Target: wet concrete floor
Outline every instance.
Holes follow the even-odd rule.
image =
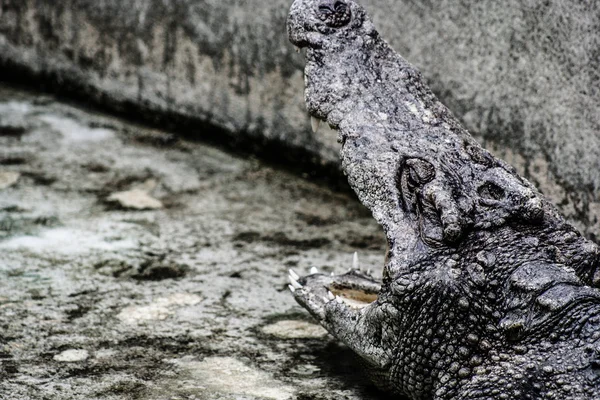
[[[312,265],[322,270],[342,272],[351,265],[353,251],[358,251],[363,264],[380,271],[384,255],[384,235],[369,214],[355,199],[254,160],[232,155],[201,143],[184,141],[175,135],[67,105],[51,98],[0,86],[0,399],[153,399],[385,399],[364,379],[351,353],[328,336],[293,299],[287,290],[286,271],[291,267],[305,274]]]

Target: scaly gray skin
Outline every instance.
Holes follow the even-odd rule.
[[[338,129],[343,167],[354,190],[384,229],[389,246],[381,283],[358,271],[335,277],[314,273],[301,279],[291,272],[291,288],[297,301],[305,307],[328,331],[359,355],[372,379],[381,388],[414,399],[600,399],[600,291],[595,288],[600,280],[598,247],[582,237],[530,183],[517,175],[514,169],[482,149],[426,86],[419,72],[382,41],[363,8],[352,0],[295,0],[288,18],[288,31],[291,43],[306,49],[306,103],[310,114]]]

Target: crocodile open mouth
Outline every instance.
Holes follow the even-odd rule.
[[[381,290],[382,282],[373,276],[370,269],[361,269],[357,253],[354,253],[352,264],[347,273],[341,274],[323,274],[315,267],[311,268],[310,274],[302,277],[293,270],[289,270],[289,287],[298,302],[303,305],[318,319],[322,320],[325,314],[324,309],[330,304],[343,304],[347,310],[357,312],[367,307],[378,300],[378,294]],[[330,129],[338,131],[337,127],[329,123],[327,115],[322,116],[309,112],[313,132],[317,133],[322,122],[329,125]]]
[[[338,74],[328,74],[324,69],[338,70],[341,64],[324,58],[324,51],[333,36],[346,43],[354,43],[357,31],[363,32],[367,35],[374,31],[370,26],[362,26],[365,20],[364,11],[352,1],[344,0],[308,0],[294,2],[287,22],[289,39],[298,51],[303,50],[306,63],[304,72],[305,84],[305,98],[313,132],[317,133],[323,122],[336,132],[343,148],[347,139],[339,129],[347,114],[355,105],[338,103],[349,97],[346,91],[348,82],[354,70],[343,70]],[[382,282],[371,275],[370,270],[362,271],[356,254],[348,273],[337,275],[320,273],[316,268],[312,268],[309,274],[302,277],[293,270],[289,271],[290,289],[297,301],[307,309],[320,321],[324,321],[327,313],[338,314],[338,311],[356,313],[365,312],[370,305],[378,301],[378,295],[381,290]],[[329,46],[330,53],[346,54],[343,46],[335,49]],[[344,92],[335,96],[329,95],[340,91]]]
[[[324,318],[324,309],[328,304],[333,303],[344,305],[348,310],[357,311],[363,309],[377,300],[381,286],[381,282],[372,276],[370,270],[362,271],[359,265],[357,253],[355,253],[351,269],[347,273],[338,275],[332,274],[328,275],[319,273],[318,269],[313,266],[309,275],[301,277],[293,270],[289,270],[289,288],[300,303],[306,306],[309,311],[319,319]]]

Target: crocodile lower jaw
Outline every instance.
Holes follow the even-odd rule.
[[[326,305],[331,302],[345,305],[348,310],[358,311],[368,306],[376,301],[381,287],[381,282],[372,277],[370,270],[362,271],[359,266],[357,253],[355,252],[352,267],[347,273],[338,275],[332,273],[328,275],[319,273],[318,269],[313,267],[307,276],[301,277],[293,270],[289,269],[289,288],[296,298],[302,299],[313,315],[319,316]]]

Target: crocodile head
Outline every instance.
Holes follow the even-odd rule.
[[[386,231],[394,230],[394,235],[388,235],[389,247],[397,253],[410,253],[411,259],[422,238],[428,242],[457,241],[468,225],[489,226],[500,223],[517,212],[531,220],[543,218],[543,204],[531,185],[517,176],[511,167],[495,159],[475,142],[424,84],[419,72],[391,49],[379,36],[363,8],[351,0],[304,0],[293,2],[288,21],[289,38],[296,46],[306,48],[305,97],[308,110],[312,117],[326,122],[337,131],[343,145],[342,156],[343,167],[354,189]],[[463,187],[470,175],[477,175],[477,181]],[[478,208],[475,202],[486,203],[487,209]],[[419,208],[420,199],[424,207]]]
[[[596,348],[600,294],[591,286],[597,284],[598,246],[584,239],[529,182],[519,176],[513,168],[481,148],[426,85],[419,72],[399,55],[380,37],[363,8],[353,0],[295,0],[288,17],[288,32],[291,43],[306,50],[305,99],[310,116],[338,130],[343,170],[361,202],[369,208],[385,232],[388,248],[381,282],[358,270],[332,277],[316,273],[301,278],[291,271],[291,288],[297,301],[313,314],[327,330],[354,350],[361,358],[374,382],[383,388],[417,399],[467,399],[494,398],[501,388],[509,398],[554,398],[575,399],[599,393],[597,375],[593,369]],[[499,387],[498,380],[510,383],[508,388]],[[562,317],[561,327],[551,326]],[[576,382],[570,385],[556,382]]]

